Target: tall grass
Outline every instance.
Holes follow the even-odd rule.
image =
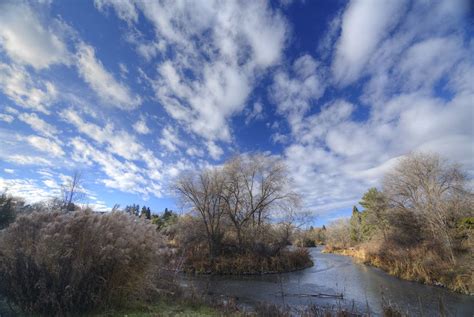
[[[161,239],[154,226],[133,217],[119,213],[102,214],[81,211],[72,213],[63,213],[54,211],[19,216],[7,229],[0,232],[0,293],[24,312],[51,315],[63,315],[69,312],[84,312],[100,308],[105,308],[144,299],[156,293],[159,277],[161,259],[160,248]]]

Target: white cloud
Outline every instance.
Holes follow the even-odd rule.
[[[4,114],[0,113],[0,120],[6,122],[6,123],[10,123],[13,122],[14,118],[13,116],[8,114]]]
[[[206,144],[210,157],[211,157],[215,160],[217,160],[223,155],[223,151],[221,147],[219,147],[216,143],[212,141],[208,141]]]
[[[149,127],[147,126],[146,119],[143,117],[133,125],[134,130],[140,134],[147,134],[151,133],[151,131]]]
[[[5,95],[22,107],[45,113],[49,113],[48,107],[57,99],[57,90],[54,84],[49,81],[38,79],[40,78],[32,78],[28,72],[22,67],[0,63],[0,88]]]
[[[4,168],[4,172],[9,174],[13,174],[16,172],[12,169],[6,168]]]
[[[178,148],[184,146],[184,144],[179,138],[178,132],[170,126],[165,126],[167,127],[163,128],[162,135],[159,141],[160,144],[165,147],[168,151],[173,152],[177,152]]]
[[[134,135],[130,134],[124,130],[115,129],[114,124],[108,123],[102,126],[84,120],[78,113],[71,109],[66,109],[60,113],[64,121],[66,121],[76,127],[76,129],[96,142],[100,145],[105,145],[108,153],[121,157],[127,160],[140,161],[144,162],[148,170],[146,172],[149,178],[155,180],[160,180],[162,176],[160,171],[163,163],[158,159],[150,149],[146,149],[142,144],[137,141]],[[129,166],[137,169],[136,165],[130,164]]]
[[[48,166],[52,166],[53,164],[51,161],[45,158],[37,156],[14,154],[16,155],[11,155],[2,159],[6,160],[5,161],[19,165],[31,165]]]
[[[50,155],[54,157],[60,157],[64,155],[64,152],[60,144],[50,139],[33,135],[26,138],[27,142],[37,149]]]
[[[6,108],[5,106],[5,111],[9,113],[9,114],[16,115],[20,112],[16,109],[12,107],[8,106]]]
[[[412,45],[403,55],[397,68],[401,77],[400,80],[405,91],[416,91],[428,87],[431,89],[434,83],[451,71],[452,69],[462,57],[465,53],[462,44],[462,40],[455,36],[440,38],[437,37],[418,42]]]
[[[293,143],[286,147],[284,155],[298,190],[303,194],[307,206],[312,210],[326,213],[337,208],[346,208],[358,201],[365,190],[372,186],[378,186],[382,176],[402,156],[412,151],[433,151],[455,162],[461,163],[470,175],[474,175],[474,147],[468,145],[474,137],[472,101],[474,97],[473,79],[472,44],[463,40],[460,31],[464,14],[459,2],[453,5],[450,1],[416,2],[408,8],[401,2],[372,3],[368,1],[352,1],[343,14],[342,34],[335,46],[336,50],[332,64],[332,74],[342,86],[365,76],[369,80],[360,82],[362,92],[360,100],[350,98],[351,102],[337,100],[321,107],[311,115],[300,115],[297,121],[287,116],[292,131]],[[303,82],[287,74],[288,80],[281,82],[294,83],[294,91],[305,90]],[[302,107],[293,106],[289,101],[286,114],[308,107],[303,101]],[[336,93],[344,93],[340,84],[328,89],[339,89]],[[279,99],[279,110],[284,98]],[[329,81],[323,72],[325,82]]]
[[[76,127],[77,130],[100,144],[106,144],[109,151],[126,159],[138,159],[143,152],[143,146],[137,142],[134,136],[123,130],[116,130],[112,123],[107,123],[103,126],[98,125],[84,120],[78,113],[71,109],[65,109],[61,113],[63,120]]]
[[[48,123],[39,117],[37,114],[33,113],[21,113],[18,117],[18,119],[26,123],[35,131],[36,131],[42,135],[49,137],[53,137],[57,135],[59,133],[56,127]]]
[[[50,28],[43,25],[38,17],[29,6],[19,2],[15,2],[3,1],[0,5],[0,45],[13,62],[30,65],[37,69],[46,68],[53,64],[62,63],[67,63],[68,59],[68,53],[66,45],[62,42],[61,38]]]
[[[263,111],[263,107],[262,103],[258,102],[255,102],[251,110],[246,111],[245,124],[248,125],[251,121],[264,119],[263,118],[264,116]]]
[[[128,68],[127,67],[124,63],[119,63],[120,74],[122,78],[126,78],[129,72]]]
[[[347,207],[356,202],[367,188],[378,185],[379,180],[396,159],[412,151],[433,151],[463,165],[470,174],[474,173],[474,148],[465,145],[474,138],[472,123],[474,111],[470,105],[473,95],[467,96],[460,95],[449,101],[431,97],[425,97],[420,93],[391,98],[385,108],[385,112],[374,114],[365,122],[356,121],[352,116],[355,106],[343,101],[336,102],[324,108],[319,114],[306,117],[303,122],[302,128],[296,138],[297,142],[287,147],[285,151],[285,156],[298,189],[306,198],[306,202],[313,210],[322,211],[333,209],[333,205],[340,201],[352,202],[345,205]]]
[[[400,17],[405,12],[406,1],[402,0],[390,0],[386,1],[370,0],[355,0],[350,2],[343,15],[341,36],[338,41],[334,58],[332,65],[332,69],[335,79],[342,84],[348,84],[358,79],[365,65],[378,45],[397,23]]]
[[[195,147],[188,147],[186,151],[186,154],[193,157],[200,157],[204,156],[204,153],[202,149],[199,149]]]
[[[91,46],[80,42],[77,47],[77,52],[76,57],[78,72],[85,81],[95,92],[101,99],[104,103],[126,110],[130,110],[138,107],[141,103],[141,98],[138,96],[133,94],[126,85],[117,81],[111,73],[106,70],[101,62],[96,58],[94,48]]]
[[[94,147],[79,137],[72,139],[71,144],[73,151],[73,158],[75,161],[90,165],[97,163],[108,178],[100,180],[107,187],[120,190],[121,191],[140,194],[146,197],[152,195],[160,198],[162,189],[160,184],[147,177],[147,170],[143,170],[135,164],[129,161],[121,161],[117,159],[111,154],[100,150]]]
[[[94,3],[98,10],[104,12],[108,6],[113,6],[119,17],[124,20],[130,23],[133,22],[137,22],[138,18],[138,13],[132,1],[126,0],[115,1],[109,0],[94,0]]]
[[[39,202],[44,200],[53,198],[54,196],[50,191],[45,189],[40,185],[38,184],[37,180],[31,179],[7,179],[0,177],[0,190],[7,190],[8,194],[26,199],[27,203],[32,203]]]
[[[140,51],[148,60],[170,48],[175,52],[170,60],[166,60],[169,56],[163,56],[165,61],[158,67],[159,75],[153,83],[157,98],[171,117],[183,124],[187,130],[211,141],[230,141],[231,133],[228,122],[229,118],[243,110],[256,78],[266,68],[279,62],[287,37],[287,25],[283,17],[265,2],[253,2],[241,3],[213,1],[180,3],[173,1],[158,2],[146,1],[134,1],[133,10],[139,10],[154,27],[157,37],[152,41],[147,41],[139,35],[132,36]],[[123,14],[123,5],[130,6],[131,0],[127,4],[101,0],[101,7],[110,6],[116,10],[118,16],[130,23],[137,20],[133,16]]]
[[[269,97],[277,106],[277,112],[288,117],[291,128],[295,132],[300,129],[301,120],[305,113],[311,108],[311,104],[323,95],[326,87],[322,79],[321,73],[324,72],[318,67],[318,63],[309,55],[304,55],[295,60],[290,70],[286,71],[280,70],[274,76],[274,81],[269,91]]]

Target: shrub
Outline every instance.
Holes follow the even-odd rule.
[[[0,233],[0,293],[25,312],[31,312],[50,315],[62,315],[68,312],[85,312],[93,309],[104,308],[143,299],[153,294],[158,280],[160,258],[159,247],[161,239],[154,226],[134,217],[118,213],[103,214],[81,211],[69,213],[51,211],[19,216],[15,222]]]

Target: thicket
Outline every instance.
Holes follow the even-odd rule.
[[[164,282],[160,277],[163,259],[160,249],[161,238],[154,225],[135,217],[121,213],[102,214],[86,211],[69,212],[50,210],[22,215],[18,216],[15,222],[0,232],[0,294],[25,313],[38,313],[46,315],[63,315],[70,312],[81,313],[97,309],[105,309],[144,300],[160,293],[160,287]]]
[[[385,175],[381,192],[375,188],[369,189],[362,198],[360,204],[364,209],[360,212],[355,206],[350,220],[335,223],[328,227],[327,250],[355,248],[353,254],[361,258],[366,262],[380,267],[394,275],[404,278],[432,284],[440,284],[454,290],[466,293],[474,293],[474,277],[472,272],[474,245],[474,197],[465,174],[458,165],[450,164],[435,154],[409,154]]]
[[[291,189],[291,183],[285,167],[280,160],[267,155],[255,154],[235,157],[220,167],[210,168],[185,174],[178,179],[175,189],[183,205],[192,211],[189,216],[181,218],[175,226],[175,240],[178,247],[185,255],[184,268],[191,271],[235,274],[246,273],[260,273],[292,270],[312,265],[309,254],[302,250],[288,250],[295,224],[302,214],[297,211],[299,207],[299,197]]]
[[[326,242],[326,228],[324,225],[320,228],[311,227],[307,229],[303,229],[296,230],[293,236],[292,244],[301,247],[315,247],[319,245],[324,245]]]

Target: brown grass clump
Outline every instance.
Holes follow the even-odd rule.
[[[69,312],[83,312],[99,308],[105,308],[144,299],[155,293],[159,275],[160,255],[159,248],[161,239],[154,226],[134,217],[119,213],[101,214],[83,211],[68,213],[51,211],[20,216],[10,227],[0,232],[0,293],[25,312],[31,312],[49,315],[63,315]]]
[[[364,263],[378,267],[392,275],[408,280],[416,281],[427,284],[443,286],[447,288],[461,293],[470,294],[474,293],[474,288],[472,268],[472,258],[461,259],[454,265],[450,262],[449,257],[440,250],[441,248],[435,243],[424,242],[417,245],[403,248],[389,241],[372,241],[351,249],[335,251],[337,253],[352,256]]]

